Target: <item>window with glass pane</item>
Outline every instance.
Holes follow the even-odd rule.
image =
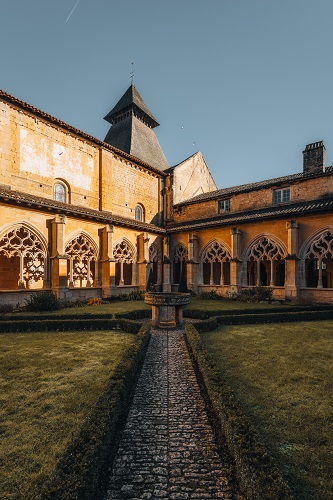
[[[56,183],[54,186],[54,200],[62,202],[66,202],[66,189],[64,185],[60,183]]]
[[[275,190],[273,192],[273,203],[275,204],[284,203],[290,201],[290,188],[283,188],[285,189]]]

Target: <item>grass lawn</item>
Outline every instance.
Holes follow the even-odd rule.
[[[79,427],[111,377],[114,369],[123,358],[134,337],[130,334],[119,332],[91,332],[23,333],[0,334],[0,432],[1,436],[0,453],[0,499],[35,499],[38,486],[53,469],[56,463],[63,453],[67,444],[78,431]]]
[[[145,304],[143,300],[136,301],[116,301],[104,304],[98,305],[88,305],[80,307],[76,307],[66,308],[58,310],[53,311],[37,312],[33,312],[23,311],[20,313],[16,313],[16,316],[19,321],[20,315],[36,317],[36,316],[40,317],[53,315],[56,316],[68,315],[68,314],[72,315],[93,314],[91,315],[102,314],[110,314],[123,313],[133,311],[141,310],[145,309],[150,310],[151,306]]]
[[[276,460],[282,472],[294,491],[297,499],[304,500],[333,499],[333,321],[327,321],[221,327],[218,331],[202,334],[204,344],[215,360],[218,366],[242,403],[246,412],[258,431],[262,440]]]

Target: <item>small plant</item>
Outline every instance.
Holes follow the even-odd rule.
[[[60,302],[56,295],[52,292],[44,291],[39,293],[33,293],[29,298],[25,300],[26,304],[26,309],[29,311],[47,311],[56,310],[60,309]]]
[[[230,300],[237,300],[238,298],[238,294],[236,290],[235,290],[233,286],[230,291],[229,289],[226,293],[227,298]]]
[[[255,287],[247,288],[242,290],[240,293],[240,300],[244,302],[256,302],[271,301],[272,299],[273,292],[272,288],[268,287],[261,286],[257,286]]]
[[[90,298],[89,300],[88,298],[87,305],[101,305],[103,302],[104,301],[100,298]]]
[[[209,291],[200,293],[199,296],[200,299],[207,300],[221,300],[222,298],[221,294],[218,293],[217,290],[211,290]]]

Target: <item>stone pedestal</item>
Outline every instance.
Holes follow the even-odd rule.
[[[182,326],[184,324],[182,307],[190,302],[190,294],[186,293],[168,292],[157,292],[153,293],[146,293],[144,302],[152,306],[152,325],[157,328],[174,328]]]

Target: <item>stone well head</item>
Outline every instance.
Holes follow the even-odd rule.
[[[152,306],[152,325],[156,328],[175,328],[183,326],[184,323],[182,307],[190,302],[190,293],[168,292],[153,292],[151,293],[147,293],[146,292],[144,302]]]

